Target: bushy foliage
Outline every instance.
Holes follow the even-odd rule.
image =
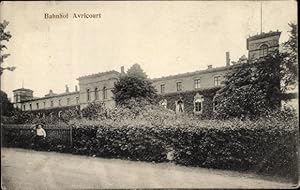
[[[14,110],[13,105],[9,100],[6,93],[5,92],[1,90],[0,93],[1,108],[0,109],[1,113],[0,115],[3,116],[10,116],[13,111]]]
[[[152,105],[145,105],[142,110],[137,106],[121,109],[117,109],[113,111],[111,116],[108,115],[106,119],[96,119],[92,120],[86,119],[74,120],[70,123],[73,127],[73,147],[69,147],[65,144],[57,140],[47,140],[44,150],[49,150],[71,152],[76,154],[93,155],[102,157],[149,161],[154,162],[168,162],[167,155],[170,150],[174,150],[174,158],[173,162],[184,165],[243,171],[249,171],[271,175],[277,175],[289,178],[297,178],[297,163],[298,121],[296,116],[288,112],[269,113],[269,117],[258,118],[257,120],[245,120],[233,119],[225,121],[215,120],[198,120],[185,115],[177,115],[173,112],[164,108]],[[13,141],[13,146],[30,147],[30,140],[26,139],[31,135],[27,136],[9,133],[9,138],[5,138]]]
[[[298,75],[298,69],[299,71],[298,64],[298,25],[296,24],[290,23],[289,25],[291,29],[290,32],[290,36],[288,40],[284,43],[283,44],[283,50],[282,54],[284,58],[282,65],[282,83],[283,89],[284,91],[289,89],[290,88],[294,88],[297,83],[299,78]]]
[[[218,120],[198,120],[198,118],[183,114],[177,115],[171,110],[165,109],[164,107],[151,104],[146,101],[136,101],[132,98],[129,103],[125,105],[121,105],[112,110],[108,111],[105,116],[101,115],[91,120],[87,118],[74,119],[69,122],[73,129],[73,147],[69,147],[65,144],[56,140],[48,140],[47,150],[71,152],[77,154],[90,155],[111,158],[116,158],[157,162],[165,162],[169,161],[167,156],[170,151],[174,151],[174,162],[182,165],[234,170],[243,171],[249,171],[271,175],[277,175],[289,178],[297,178],[297,171],[295,166],[297,163],[298,124],[299,122],[295,114],[289,110],[270,112],[263,117],[252,120],[247,119],[243,120],[237,119],[233,119],[224,121]],[[19,138],[18,134],[14,134],[7,139],[13,139],[14,146],[23,146],[21,140],[25,142],[31,142],[25,137]]]
[[[89,119],[93,119],[104,117],[107,115],[107,110],[105,106],[104,102],[100,102],[102,103],[92,103],[88,104],[88,106],[83,109],[82,109],[81,113],[83,117]]]
[[[217,104],[216,108],[217,118],[225,118],[236,117],[243,118],[247,117],[252,118],[265,115],[266,113],[280,108],[281,101],[288,99],[289,95],[285,93],[290,87],[294,87],[298,80],[297,37],[298,26],[294,24],[290,24],[291,28],[289,40],[283,44],[283,51],[279,52],[274,52],[265,57],[261,58],[250,63],[248,62],[237,65],[231,72],[227,73],[226,78],[225,85],[222,89],[218,91],[215,99]]]
[[[4,121],[3,123],[10,124],[32,124],[36,123],[53,124],[59,123],[63,122],[66,123],[70,120],[75,118],[79,119],[80,117],[80,112],[79,107],[74,106],[72,107],[68,107],[57,109],[42,110],[32,111],[23,111],[16,109],[11,112],[9,118]]]
[[[112,91],[114,95],[114,98],[118,106],[119,105],[123,105],[127,104],[130,99],[134,98],[139,101],[139,100],[143,100],[147,101],[151,103],[155,103],[157,101],[157,97],[156,90],[152,85],[151,81],[148,79],[146,75],[142,70],[139,65],[135,64],[127,71],[127,74],[122,75],[119,79],[115,84],[114,88]]]
[[[128,69],[127,74],[129,76],[134,76],[139,78],[146,79],[147,77],[146,73],[145,73],[139,64],[135,64],[131,66],[132,67]]]
[[[167,161],[167,153],[171,150],[175,150],[175,155],[174,162],[179,164],[224,169],[243,171],[250,171],[272,175],[286,176],[291,177],[296,176],[295,164],[297,163],[296,147],[298,135],[297,133],[298,119],[292,113],[284,112],[270,113],[268,117],[260,118],[254,121],[246,119],[242,121],[238,119],[234,119],[225,121],[215,120],[199,120],[184,115],[178,116],[169,110],[151,105],[146,105],[142,111],[137,108],[138,112],[123,109],[119,112],[114,112],[121,115],[108,119],[95,121],[75,122],[76,137],[74,147],[76,153],[108,157],[159,162],[163,162]]]
[[[9,23],[9,22],[5,20],[2,22],[0,22],[0,53],[1,51],[0,58],[0,74],[2,74],[2,63],[3,63],[5,58],[6,58],[11,54],[5,54],[3,53],[3,49],[4,49],[8,48],[4,44],[5,41],[8,42],[12,36],[9,31],[6,30]]]
[[[281,94],[280,83],[281,78],[280,73],[281,68],[280,65],[283,61],[283,57],[279,53],[275,53],[251,63],[245,63],[237,66],[230,72],[226,76],[225,86],[218,91],[215,98],[217,104],[215,107],[217,118],[224,118],[237,117],[241,118],[248,117],[252,118],[261,115],[270,110],[280,109]]]

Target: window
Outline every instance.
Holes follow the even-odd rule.
[[[196,100],[195,105],[195,112],[201,112],[202,108],[202,102],[201,102],[198,100]]]
[[[79,97],[76,97],[76,104],[79,104]]]
[[[70,98],[67,98],[67,105],[71,104],[70,103]]]
[[[266,56],[267,54],[268,56],[268,46],[265,44],[263,44],[260,48],[259,52],[259,56],[262,57]]]
[[[182,91],[182,82],[177,82],[176,86],[177,84],[177,91]]]
[[[36,103],[36,108],[39,109],[39,103]]]
[[[46,102],[43,102],[44,108],[46,108]]]
[[[103,99],[107,99],[107,91],[106,87],[103,87]]]
[[[59,103],[58,101],[59,106],[61,106],[61,99],[59,99]]]
[[[161,94],[165,93],[165,84],[161,84],[163,85],[160,85],[160,88]]]
[[[91,90],[87,89],[87,101],[90,101],[90,91]]]
[[[52,100],[50,103],[51,108],[52,107],[54,106],[54,105]]]
[[[203,110],[203,105],[204,97],[198,93],[194,96],[194,113],[197,114],[202,114]]]
[[[215,76],[214,79],[214,86],[220,86],[221,84],[221,76]]]
[[[24,104],[23,106],[23,110],[25,111],[26,110],[26,106]]]
[[[95,100],[98,100],[99,98],[98,92],[98,88],[95,88]]]
[[[32,104],[29,104],[29,107],[31,111],[32,109]]]
[[[195,89],[199,89],[200,87],[200,79],[195,79],[194,81],[194,85]]]

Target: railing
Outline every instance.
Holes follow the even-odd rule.
[[[73,145],[72,140],[72,128],[71,126],[60,124],[62,125],[47,125],[43,126],[43,127],[46,132],[46,138],[49,140],[57,140],[61,143],[67,146],[71,146]],[[2,137],[2,141],[4,144],[8,142],[13,140],[14,139],[10,139],[13,133],[16,136],[25,136],[29,137],[33,139],[35,136],[35,130],[34,125],[16,124],[5,124],[1,126]]]

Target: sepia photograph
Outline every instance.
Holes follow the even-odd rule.
[[[1,189],[8,190],[109,189],[298,189],[300,181],[298,71],[298,30],[297,1],[292,0],[214,1],[174,1],[0,1],[0,26],[1,152]]]

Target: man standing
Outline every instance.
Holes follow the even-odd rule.
[[[42,124],[37,124],[36,129],[36,138],[35,142],[38,147],[41,147],[43,141],[46,137],[46,131],[42,128]]]

